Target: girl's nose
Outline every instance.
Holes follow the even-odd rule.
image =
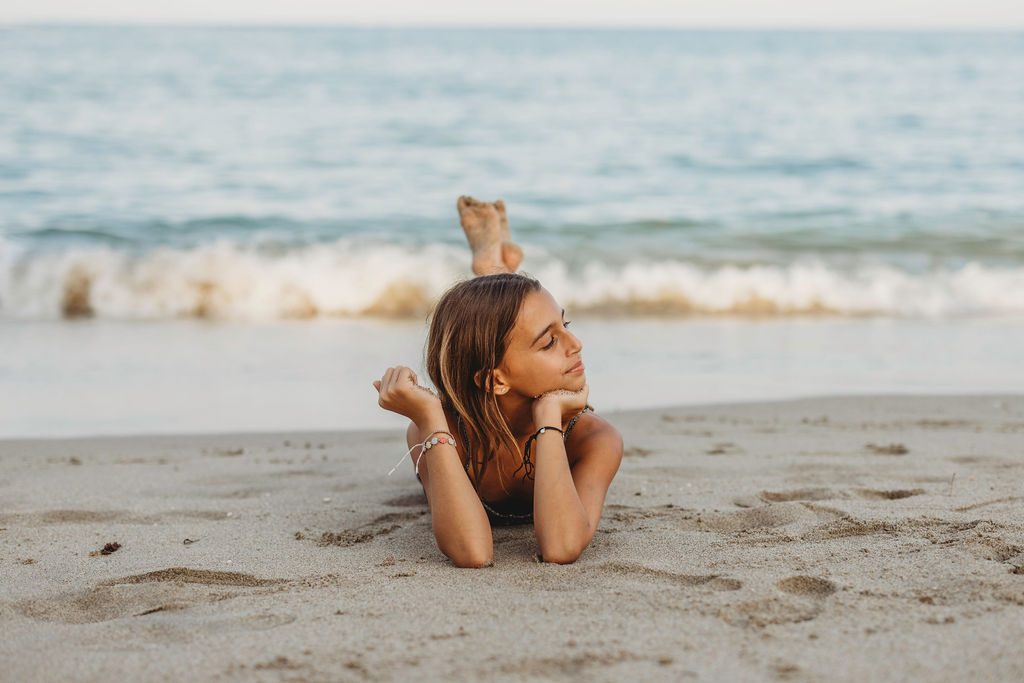
[[[569,339],[569,344],[567,345],[569,350],[569,355],[572,355],[578,353],[582,350],[582,343],[572,332],[567,332]]]

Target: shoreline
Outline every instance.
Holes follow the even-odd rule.
[[[210,431],[154,432],[86,434],[76,434],[52,436],[0,436],[0,457],[5,445],[25,445],[48,443],[93,441],[135,441],[189,439],[205,440],[236,439],[246,440],[261,439],[281,439],[291,441],[318,441],[346,435],[371,437],[390,434],[398,430],[404,431],[404,425],[398,425],[393,428],[379,426],[363,429],[342,427],[335,429],[324,427],[286,429]],[[598,412],[614,424],[616,418],[633,419],[652,412],[671,413],[684,411],[767,408],[774,405],[807,403],[884,400],[927,401],[953,399],[1004,401],[1024,399],[1024,394],[997,392],[977,392],[897,393],[867,391],[863,393],[815,394],[743,401],[727,400],[705,402],[681,403]]]
[[[420,671],[461,680],[591,679],[900,680],[1020,679],[1024,672],[1017,645],[1024,634],[1024,501],[1020,447],[1024,433],[1024,395],[942,396],[837,397],[633,410],[606,414],[623,433],[626,451],[593,542],[576,563],[565,566],[538,563],[532,526],[494,529],[495,565],[481,570],[457,570],[436,550],[424,498],[408,465],[386,476],[401,452],[402,430],[0,440],[0,567],[8,578],[0,588],[0,655],[12,680],[99,679],[119,673],[140,680],[192,677],[204,680],[403,680]]]
[[[0,364],[7,391],[0,392],[0,438],[73,435],[178,434],[320,431],[353,428],[398,428],[402,421],[380,409],[371,382],[394,364],[409,365],[423,377],[424,322],[335,322],[258,328],[237,324],[117,324],[95,321],[82,325],[0,325],[0,346],[7,352]],[[592,404],[605,414],[621,410],[813,397],[834,393],[883,395],[896,392],[926,395],[945,393],[994,394],[1020,393],[1016,370],[1024,363],[1024,353],[1004,341],[1024,336],[1024,319],[977,321],[677,321],[651,320],[620,322],[594,321],[583,316],[572,322],[583,344]]]

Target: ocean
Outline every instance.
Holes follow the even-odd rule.
[[[454,202],[460,194],[506,201],[514,235],[526,252],[523,270],[537,276],[577,320],[596,406],[610,409],[828,394],[1020,392],[1024,352],[1024,33],[598,30],[12,26],[0,31],[0,436],[389,427],[401,423],[378,409],[370,382],[395,363],[421,368],[425,315],[441,291],[471,272]]]

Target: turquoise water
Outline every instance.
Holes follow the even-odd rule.
[[[445,286],[469,268],[453,204],[459,193],[506,200],[516,235],[527,246],[526,268],[551,284],[570,305],[620,316],[635,307],[671,315],[762,310],[800,314],[824,310],[841,315],[972,316],[1024,312],[1024,33],[295,29],[15,27],[0,31],[0,314],[17,320],[60,317],[68,289],[87,290],[88,309],[97,317],[158,319],[194,316],[263,320],[302,315],[420,314]]]

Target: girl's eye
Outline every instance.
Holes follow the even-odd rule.
[[[542,347],[542,350],[547,350],[553,347],[556,341],[554,334],[552,337],[549,343]],[[572,321],[563,321],[563,328],[567,328]]]

